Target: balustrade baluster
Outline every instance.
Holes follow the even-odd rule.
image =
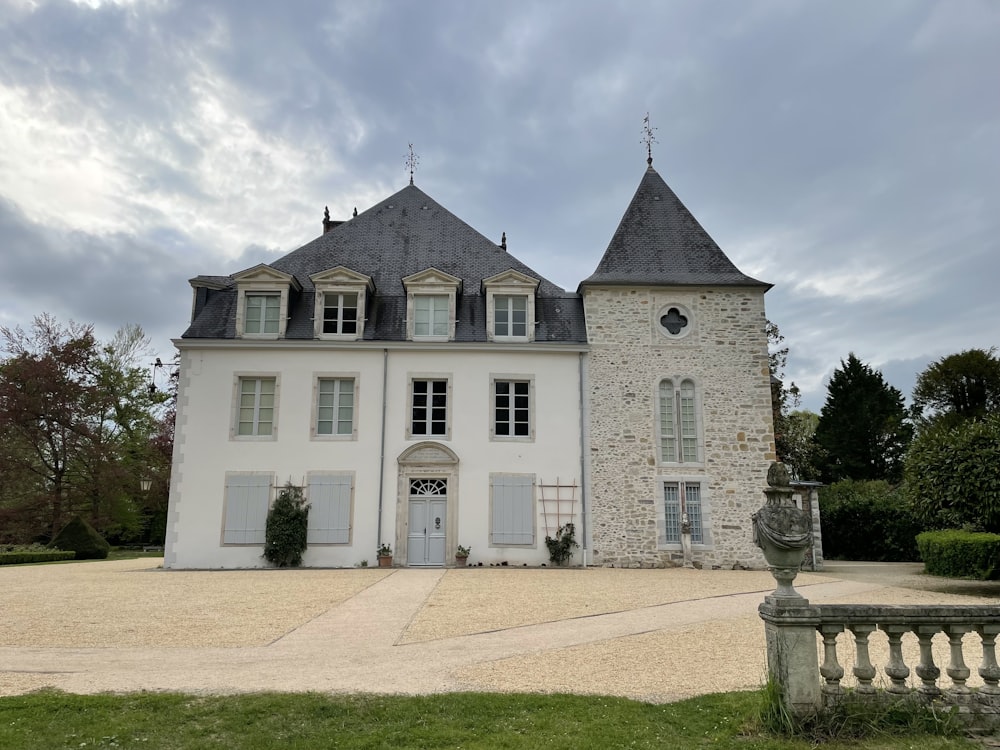
[[[971,692],[965,683],[972,672],[964,662],[962,643],[964,635],[971,630],[971,626],[965,625],[946,624],[943,628],[949,639],[950,653],[950,662],[946,671],[953,684],[951,688],[952,693],[965,694]]]
[[[1000,688],[998,684],[1000,680],[1000,667],[997,662],[995,648],[995,643],[997,636],[1000,632],[1000,624],[983,624],[975,627],[982,640],[983,657],[978,672],[985,684],[980,688],[980,692],[987,695],[1000,695]]]
[[[851,625],[850,629],[854,635],[856,649],[855,664],[852,671],[858,681],[857,692],[862,693],[874,693],[875,689],[872,685],[872,681],[876,674],[876,670],[871,662],[869,652],[869,635],[876,629],[874,624],[869,625]]]
[[[918,638],[920,654],[920,661],[915,670],[922,683],[918,688],[919,692],[929,695],[937,695],[941,692],[936,682],[940,675],[940,669],[934,664],[932,649],[932,636],[941,629],[936,625],[919,625],[914,627],[914,631]]]
[[[818,627],[822,635],[824,647],[824,660],[820,672],[826,682],[822,691],[829,694],[840,694],[844,690],[839,683],[844,674],[844,670],[838,662],[836,650],[836,640],[839,633],[843,632],[844,628],[843,624],[824,624]]]
[[[881,628],[887,635],[889,647],[889,660],[884,669],[885,674],[890,678],[891,684],[888,688],[888,692],[899,694],[910,693],[906,681],[910,674],[910,669],[905,665],[902,655],[901,637],[911,629],[904,625],[882,625]]]

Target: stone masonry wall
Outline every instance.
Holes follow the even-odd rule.
[[[768,368],[763,290],[748,288],[684,288],[587,287],[584,300],[591,351],[588,358],[590,477],[593,559],[595,564],[621,566],[669,566],[682,560],[679,545],[663,545],[664,512],[662,482],[666,480],[700,480],[709,539],[705,545],[693,545],[693,560],[704,567],[765,566],[760,550],[753,544],[750,517],[763,503],[767,469],[775,457]],[[693,380],[696,385],[696,408],[701,426],[700,463],[664,464],[659,461],[658,388],[663,378]],[[658,322],[670,305],[680,305],[689,318],[683,337],[665,336]]]

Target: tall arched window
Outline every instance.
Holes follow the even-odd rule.
[[[671,379],[663,379],[659,385],[659,418],[660,462],[665,463],[694,463],[700,461],[699,452],[698,424],[694,381],[687,379],[682,380],[678,383]]]

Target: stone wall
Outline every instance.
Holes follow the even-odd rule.
[[[693,545],[694,562],[705,567],[764,567],[760,550],[753,545],[750,516],[762,505],[767,469],[775,457],[768,368],[763,290],[754,288],[632,287],[585,287],[584,300],[591,351],[588,358],[591,527],[593,562],[599,565],[630,566],[663,566],[681,563],[681,546],[664,544],[663,481],[701,481],[707,534],[705,545]],[[662,463],[658,456],[658,385],[663,378],[692,379],[696,386],[696,410],[700,425],[699,461],[692,463]],[[658,323],[671,306],[677,306],[687,320],[679,336],[672,335]]]

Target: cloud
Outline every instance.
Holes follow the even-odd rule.
[[[654,166],[741,269],[775,285],[766,300],[791,349],[788,375],[821,405],[825,380],[848,351],[902,379],[909,367],[961,349],[996,344],[995,278],[1000,270],[1000,99],[992,95],[1000,62],[1000,7],[988,2],[801,3],[761,0],[590,2],[383,2],[100,2],[9,2],[0,23],[0,240],[4,322],[28,322],[41,308],[111,329],[136,320],[161,342],[183,331],[190,308],[189,276],[233,272],[291,250],[318,235],[324,205],[336,219],[367,208],[405,185],[406,144],[412,142],[421,158],[416,184],[475,228],[496,240],[506,231],[511,253],[569,290],[593,271],[642,175],[641,117],[649,110],[656,133]]]

